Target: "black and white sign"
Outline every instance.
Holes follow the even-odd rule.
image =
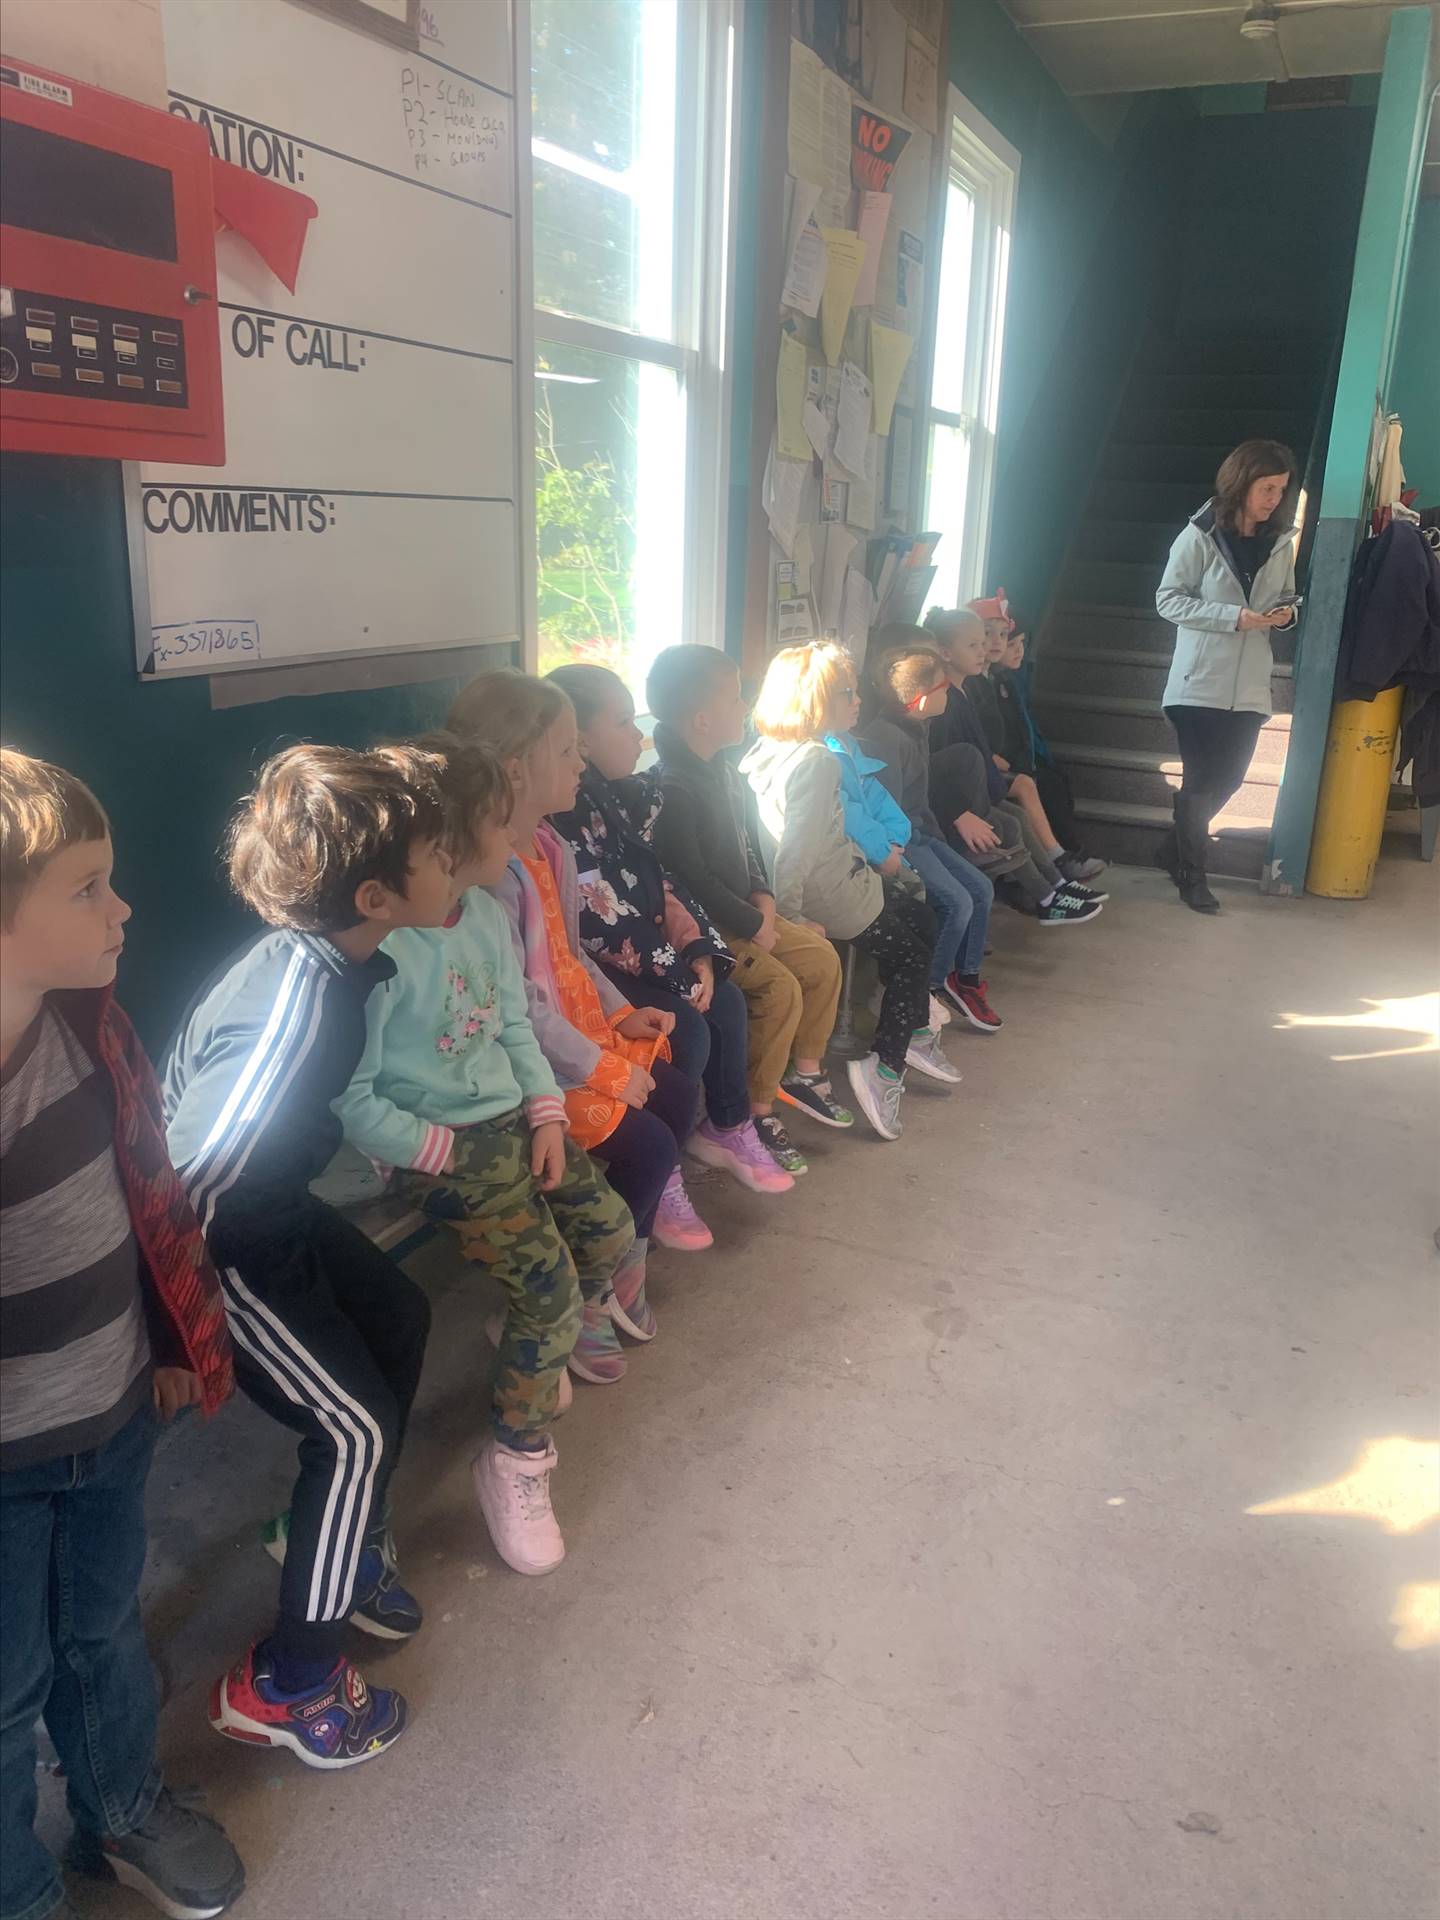
[[[218,158],[299,189],[316,201],[293,296],[236,234],[217,239],[227,461],[223,469],[146,464],[131,489],[132,552],[144,552],[146,582],[137,581],[137,660],[143,675],[227,671],[317,658],[516,639],[521,627],[513,53],[508,0],[437,0],[420,8],[421,52],[409,53],[288,0],[216,6],[205,0],[163,0],[171,112],[205,126]]]

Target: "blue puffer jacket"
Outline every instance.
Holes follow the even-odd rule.
[[[907,847],[912,834],[911,820],[876,777],[887,763],[868,756],[849,732],[826,735],[826,745],[840,762],[841,794],[846,834],[861,848],[870,863],[879,868],[888,858],[893,847]]]

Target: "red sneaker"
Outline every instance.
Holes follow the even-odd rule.
[[[986,997],[987,982],[982,981],[975,985],[966,985],[957,974],[953,973],[945,981],[945,993],[950,1002],[972,1027],[981,1032],[992,1034],[1000,1029],[1003,1022],[990,1006]]]

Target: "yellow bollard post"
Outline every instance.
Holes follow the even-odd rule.
[[[1329,730],[1306,883],[1307,891],[1327,898],[1352,899],[1368,897],[1382,839],[1404,690],[1398,687],[1378,694],[1373,701],[1341,701],[1334,706]]]

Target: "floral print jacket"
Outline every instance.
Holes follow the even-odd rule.
[[[712,958],[717,982],[733,970],[734,957],[698,902],[664,872],[651,843],[654,822],[662,804],[659,783],[644,772],[613,782],[587,765],[573,810],[550,817],[553,826],[573,848],[580,891],[580,934],[582,947],[615,978],[640,978],[687,999],[698,984],[693,962],[702,957]]]

